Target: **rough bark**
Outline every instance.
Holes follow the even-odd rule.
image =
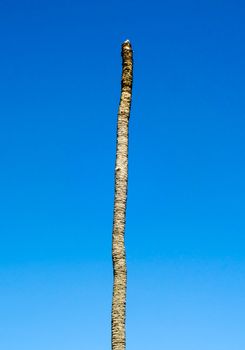
[[[128,126],[130,114],[132,90],[133,62],[133,54],[130,42],[127,40],[122,45],[122,68],[121,95],[118,114],[117,135],[116,161],[115,170],[115,185],[114,208],[113,229],[112,248],[113,270],[113,289],[112,312],[112,350],[125,350],[126,346],[126,333],[125,328],[126,306],[126,288],[127,278],[126,257],[124,237],[126,216],[127,187],[128,183]]]

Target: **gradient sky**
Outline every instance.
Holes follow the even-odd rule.
[[[0,60],[0,348],[4,350],[110,350],[110,317],[112,286],[111,239],[114,175],[116,123],[120,89],[121,64],[120,47],[124,39],[130,38],[134,49],[135,67],[132,112],[130,122],[129,188],[126,237],[128,267],[127,350],[245,350],[245,296],[245,158],[245,5],[244,1],[210,0],[127,1],[24,0],[1,0],[0,7],[1,54]]]

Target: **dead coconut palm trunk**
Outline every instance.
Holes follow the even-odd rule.
[[[122,45],[122,67],[121,96],[118,114],[117,135],[116,161],[115,170],[115,187],[114,206],[113,229],[112,247],[113,275],[114,279],[113,284],[112,317],[112,350],[125,350],[126,346],[125,324],[126,308],[126,287],[127,277],[126,260],[124,236],[125,228],[127,192],[128,176],[128,127],[130,114],[132,90],[133,62],[133,54],[130,42],[127,40]]]

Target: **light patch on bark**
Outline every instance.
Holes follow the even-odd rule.
[[[126,287],[127,279],[126,258],[124,236],[125,228],[126,210],[128,175],[128,126],[130,114],[132,91],[133,63],[133,54],[130,42],[127,39],[122,45],[122,68],[121,95],[118,114],[117,135],[116,163],[115,168],[115,189],[114,206],[113,229],[112,246],[113,274],[114,278],[113,283],[112,318],[112,350],[125,350],[126,346],[125,318],[126,316]]]

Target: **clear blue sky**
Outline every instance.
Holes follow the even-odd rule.
[[[243,1],[212,0],[124,1],[111,1],[39,0],[2,0],[0,6],[1,53],[0,58],[0,333],[0,348],[4,350],[106,350],[110,348],[110,317],[112,282],[111,241],[116,125],[120,88],[121,65],[120,48],[122,41],[129,38],[134,48],[135,66],[133,103],[130,124],[129,188],[126,237],[128,266],[128,297],[127,320],[128,350],[166,349],[171,350],[245,350],[245,296],[245,221],[244,217],[245,205],[245,5]]]

